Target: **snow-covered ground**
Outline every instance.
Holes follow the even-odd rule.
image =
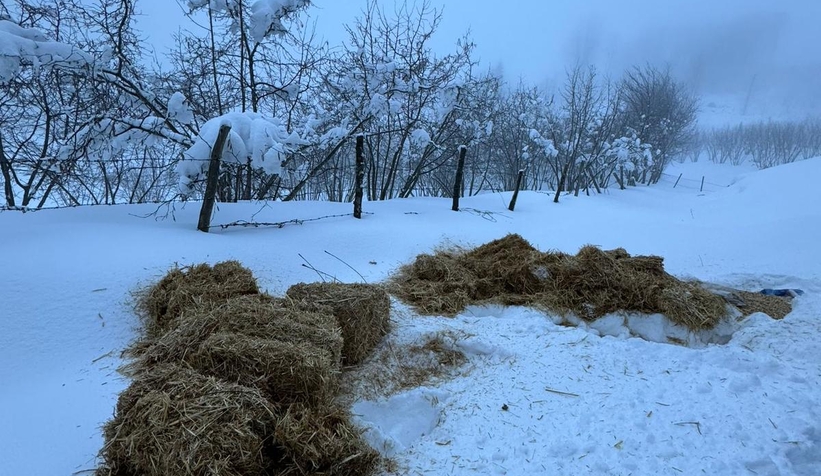
[[[821,158],[760,171],[715,168],[712,164],[682,164],[694,177],[723,175],[720,186],[704,191],[664,183],[591,197],[565,197],[555,205],[548,194],[521,193],[515,213],[505,210],[510,194],[489,194],[463,200],[463,212],[451,212],[448,200],[414,199],[365,204],[364,220],[341,217],[276,228],[232,228],[207,234],[196,232],[197,204],[176,209],[176,221],[142,218],[153,206],[92,207],[24,213],[0,212],[0,247],[4,250],[0,275],[0,475],[66,475],[93,468],[102,440],[99,426],[112,415],[116,397],[128,383],[116,373],[119,353],[139,330],[129,294],[158,279],[172,265],[238,259],[250,268],[269,292],[279,294],[296,282],[318,280],[299,255],[316,268],[351,283],[360,279],[349,264],[371,282],[382,280],[400,265],[444,242],[475,246],[510,233],[519,233],[539,248],[573,252],[586,243],[664,257],[667,270],[675,274],[753,290],[768,287],[796,287],[806,291],[783,322],[754,314],[726,345],[687,348],[626,337],[601,337],[589,329],[558,326],[546,315],[522,308],[472,308],[454,319],[395,313],[396,332],[404,338],[450,329],[463,337],[454,344],[470,357],[457,378],[399,394],[386,401],[357,402],[353,407],[371,442],[395,456],[402,474],[626,474],[821,475],[821,246],[821,190],[817,185],[821,164]],[[254,217],[258,222],[303,219],[349,212],[349,204],[320,203],[220,204],[215,224]]]

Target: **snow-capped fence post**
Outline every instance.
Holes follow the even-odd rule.
[[[232,126],[223,123],[220,127],[217,138],[211,151],[210,158],[209,167],[206,179],[206,188],[202,207],[200,213],[198,227],[198,231],[208,232],[215,202],[217,189],[220,165],[224,147]]]
[[[524,170],[519,170],[518,173],[514,190],[511,200],[508,208],[510,212],[514,211],[522,181],[523,180]]]
[[[356,143],[355,182],[354,209],[353,214],[356,219],[361,219],[362,214],[363,184],[365,172],[365,166],[363,148],[364,150],[364,137],[361,133],[356,136]]]
[[[459,201],[463,187],[463,179],[465,159],[467,148],[464,144],[459,149],[459,157],[457,165],[456,174],[453,191],[453,200],[452,211],[459,211]]]

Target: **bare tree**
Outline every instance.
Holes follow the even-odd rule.
[[[623,94],[625,123],[634,129],[644,142],[652,144],[654,148],[654,164],[648,179],[651,184],[659,180],[664,169],[674,157],[683,153],[694,135],[698,108],[697,98],[680,83],[675,80],[668,69],[661,70],[651,66],[629,70],[622,81],[621,89]]]

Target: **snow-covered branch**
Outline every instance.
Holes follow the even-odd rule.
[[[30,63],[34,68],[45,67],[59,67],[69,69],[83,69],[91,67],[94,63],[93,57],[87,53],[71,45],[49,40],[44,33],[37,29],[31,28],[24,28],[8,20],[0,20],[0,84],[6,84],[18,75],[23,64]]]
[[[305,142],[294,132],[289,133],[282,121],[252,112],[232,112],[209,120],[202,127],[193,144],[184,154],[184,159],[179,162],[177,170],[180,176],[180,188],[183,193],[189,193],[193,184],[198,180],[207,169],[212,146],[215,142],[219,129],[223,125],[231,125],[231,130],[222,159],[225,162],[244,164],[249,163],[252,167],[273,175],[279,174],[286,155]]]

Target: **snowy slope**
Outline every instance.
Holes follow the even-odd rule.
[[[154,210],[154,206],[115,206],[0,214],[0,245],[4,251],[0,288],[0,475],[65,475],[95,467],[94,456],[102,444],[99,426],[111,416],[118,392],[128,384],[115,371],[119,353],[135,335],[139,322],[131,311],[131,293],[159,278],[171,265],[237,259],[249,266],[269,293],[280,293],[293,283],[319,279],[303,263],[299,253],[316,268],[351,283],[360,277],[325,251],[338,256],[373,282],[386,278],[397,266],[445,241],[474,246],[515,231],[540,248],[574,252],[585,243],[665,256],[669,272],[744,288],[799,287],[808,292],[781,323],[755,315],[727,346],[690,349],[626,338],[599,337],[585,329],[558,327],[546,316],[523,309],[472,309],[454,320],[397,313],[397,332],[413,334],[453,328],[474,336],[458,343],[471,358],[462,377],[405,395],[397,402],[359,402],[374,442],[393,442],[396,461],[410,474],[521,474],[756,474],[821,475],[821,345],[818,338],[821,312],[821,210],[821,193],[812,180],[821,175],[821,158],[743,175],[731,186],[703,193],[666,184],[550,203],[551,195],[522,193],[515,213],[505,210],[510,194],[490,194],[463,200],[463,212],[453,213],[447,200],[415,199],[365,204],[364,220],[342,217],[277,228],[219,230],[208,235],[194,231],[198,209],[195,203],[176,211],[176,221],[139,217]],[[348,204],[319,203],[221,204],[214,223],[238,220],[281,221],[350,212]],[[387,418],[418,409],[421,428]]]

